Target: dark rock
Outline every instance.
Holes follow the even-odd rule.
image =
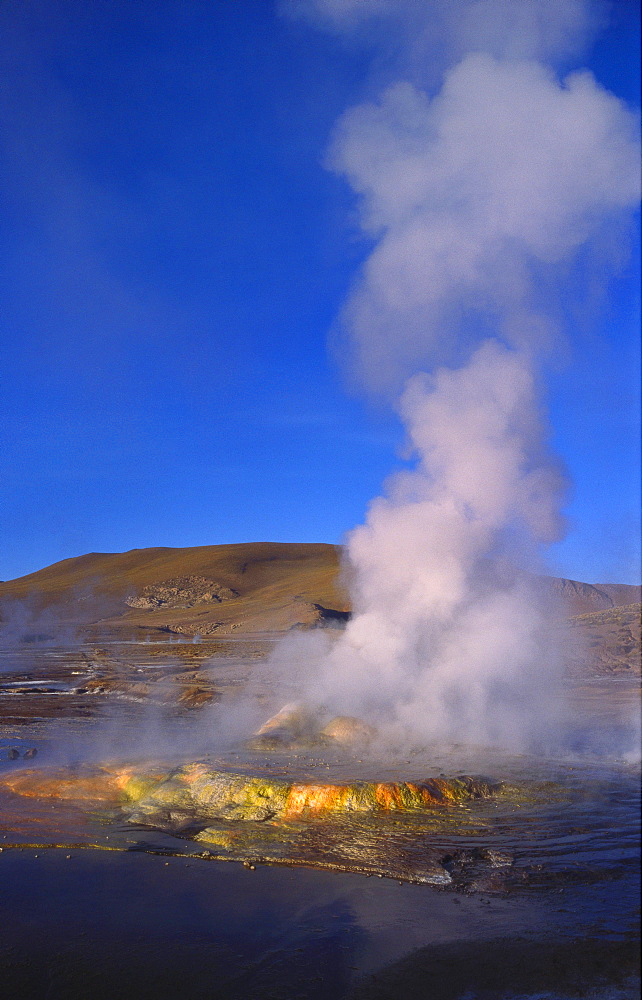
[[[495,849],[477,847],[470,849],[459,849],[443,857],[442,864],[449,869],[458,868],[469,865],[478,864],[482,862],[493,868],[507,867],[513,864],[513,856],[508,852]]]
[[[325,607],[317,603],[313,603],[313,607],[318,614],[317,626],[340,628],[345,626],[351,618],[351,612],[334,609]]]

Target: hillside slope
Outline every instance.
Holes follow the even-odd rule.
[[[0,614],[7,625],[13,617],[30,622],[33,631],[46,631],[56,620],[98,632],[137,633],[162,629],[193,635],[240,629],[244,631],[283,630],[297,624],[310,625],[325,617],[326,611],[345,612],[348,606],[337,580],[340,563],[340,548],[324,544],[250,543],[175,549],[169,548],[136,549],[125,553],[93,553],[63,561],[16,580],[0,583]]]
[[[585,675],[589,673],[593,676],[628,673],[635,675],[641,674],[641,603],[622,606],[617,606],[605,611],[598,611],[571,618],[568,623],[567,670],[574,675]]]
[[[0,612],[6,630],[19,630],[43,637],[63,623],[93,637],[112,635],[121,638],[175,634],[188,636],[287,630],[299,626],[308,627],[318,624],[341,624],[350,608],[340,582],[341,548],[326,544],[248,543],[232,545],[138,549],[123,553],[92,553],[63,561],[16,580],[0,583]],[[543,576],[539,583],[560,610],[560,617],[585,615],[635,603],[641,599],[641,587],[613,584],[597,585]]]
[[[578,616],[636,603],[641,601],[641,587],[627,584],[589,584],[563,578],[545,577],[541,579],[545,588],[553,593],[571,616]]]

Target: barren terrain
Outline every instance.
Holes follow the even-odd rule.
[[[193,709],[221,699],[246,682],[256,661],[265,658],[281,635],[293,629],[342,628],[351,613],[348,598],[342,586],[341,548],[329,545],[258,543],[181,549],[142,549],[120,554],[91,554],[66,560],[25,577],[0,584],[2,675],[0,686],[3,719],[18,725],[32,717],[55,718],[72,713],[94,714],[102,695]],[[595,585],[543,576],[538,583],[552,600],[553,628],[560,630],[568,674],[577,677],[640,674],[641,667],[640,588],[622,585]]]

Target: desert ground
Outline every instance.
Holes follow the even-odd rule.
[[[247,676],[246,668],[237,677],[234,664],[262,660],[285,632],[314,629],[340,629],[350,614],[340,548],[331,545],[260,543],[180,549],[142,549],[120,554],[91,554],[69,559],[18,580],[0,583],[1,643],[6,656],[1,679],[19,718],[21,699],[56,694],[56,685],[67,684],[89,706],[92,696],[118,694],[164,702],[168,699],[193,708],[222,697],[226,689]],[[641,673],[641,587],[613,584],[592,584],[542,576],[537,583],[552,602],[552,628],[562,630],[567,672],[574,677],[629,676]],[[38,712],[55,711],[55,704],[40,697]],[[44,674],[33,666],[44,655],[48,666]],[[222,671],[223,661],[233,666]]]

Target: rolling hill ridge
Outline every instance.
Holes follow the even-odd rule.
[[[110,633],[119,637],[171,633],[188,636],[277,631],[320,625],[341,625],[351,611],[348,596],[342,585],[341,547],[326,544],[270,543],[246,543],[185,548],[140,548],[123,553],[93,553],[67,559],[16,580],[0,583],[0,614],[5,625],[19,612],[27,630],[46,632],[57,620],[93,637]],[[617,584],[592,584],[552,577],[539,577],[539,584],[563,617],[586,615],[640,602],[641,587]]]

